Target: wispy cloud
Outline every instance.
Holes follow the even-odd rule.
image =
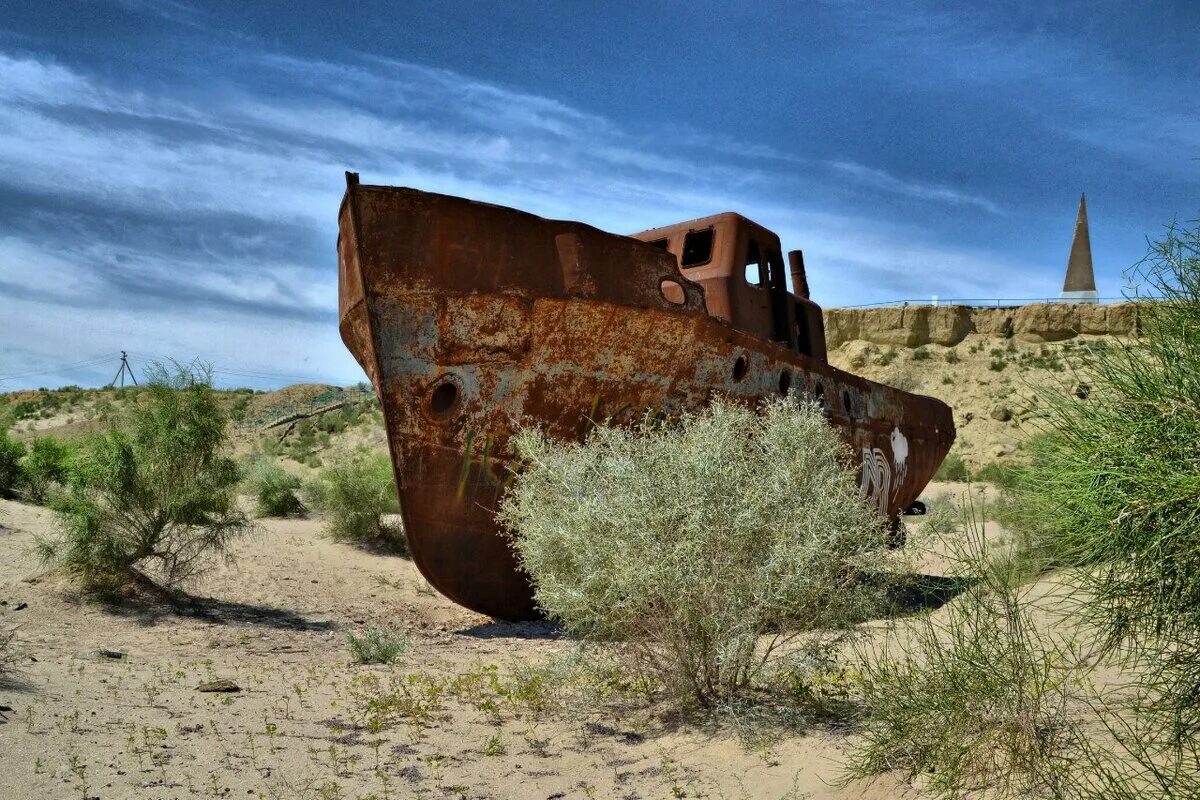
[[[950,187],[927,183],[920,181],[901,179],[882,170],[871,168],[857,163],[841,161],[826,162],[835,171],[867,186],[901,196],[956,205],[974,205],[993,214],[1001,214],[1001,210],[996,204],[985,198],[965,193]]]
[[[610,230],[629,231],[732,208],[762,219],[804,244],[814,267],[814,285],[835,302],[864,298],[861,276],[869,276],[868,299],[883,299],[905,288],[912,268],[951,272],[980,257],[921,244],[921,231],[904,231],[907,245],[880,232],[862,237],[866,223],[781,198],[779,167],[791,170],[789,180],[815,189],[831,178],[819,166],[773,148],[674,127],[655,137],[554,100],[426,66],[364,56],[337,63],[271,54],[234,55],[221,64],[221,91],[137,89],[36,55],[0,52],[0,186],[8,200],[0,199],[0,291],[8,300],[0,327],[0,377],[102,351],[150,349],[266,373],[302,373],[340,383],[360,379],[358,367],[341,346],[336,332],[335,219],[345,169],[358,169],[369,182],[408,185],[520,207],[543,215],[581,219]],[[849,162],[836,162],[824,168],[874,191],[999,213],[993,203],[949,187],[900,177]]]

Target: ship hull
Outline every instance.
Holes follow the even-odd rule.
[[[342,336],[374,382],[382,404],[406,532],[416,565],[433,586],[460,605],[506,620],[537,617],[532,591],[495,519],[498,503],[512,477],[508,439],[522,425],[536,425],[554,437],[579,441],[597,421],[630,422],[647,411],[669,414],[702,408],[720,395],[751,403],[785,394],[818,399],[860,463],[861,489],[886,517],[896,516],[911,504],[939,466],[954,438],[950,410],[942,403],[871,382],[729,326],[703,312],[703,294],[650,247],[573,223],[544,220],[521,212],[411,190],[351,186],[342,207],[339,247]],[[679,283],[684,303],[664,299],[661,280]]]

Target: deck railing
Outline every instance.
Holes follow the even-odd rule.
[[[1055,297],[1037,298],[942,298],[937,296],[930,298],[886,301],[873,303],[839,306],[845,308],[897,307],[906,306],[965,306],[977,308],[1012,308],[1032,304],[1057,303],[1096,303],[1100,304],[1126,302],[1131,299],[1126,297],[1107,297],[1084,300]]]

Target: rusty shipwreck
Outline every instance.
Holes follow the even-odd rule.
[[[380,396],[405,526],[416,565],[434,587],[464,607],[511,621],[537,616],[530,587],[517,566],[493,515],[508,479],[506,440],[519,424],[537,424],[553,436],[581,438],[598,419],[627,420],[649,409],[667,412],[703,406],[716,394],[751,400],[792,393],[818,400],[861,461],[861,489],[886,517],[895,517],[910,507],[943,460],[955,437],[950,409],[943,403],[863,379],[827,364],[821,308],[809,299],[801,253],[787,254],[794,291],[788,291],[779,237],[737,214],[727,213],[622,237],[580,223],[545,219],[516,210],[407,188],[362,185],[350,172],[339,215],[339,308],[341,337],[373,382]]]

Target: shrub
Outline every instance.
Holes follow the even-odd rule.
[[[25,493],[29,500],[36,503],[44,503],[52,485],[66,483],[71,459],[71,449],[64,443],[52,437],[42,437],[34,440],[28,453],[21,462],[25,485]]]
[[[220,452],[225,441],[224,422],[204,368],[175,365],[170,371],[160,366],[151,369],[149,382],[103,433],[87,440],[79,450],[67,487],[53,501],[60,525],[59,536],[39,542],[43,557],[68,569],[90,589],[112,589],[128,582],[174,587],[203,569],[211,556],[224,552],[231,539],[251,527],[237,506],[235,492],[240,476],[236,463]]]
[[[875,357],[874,362],[877,366],[886,366],[894,361],[898,355],[897,351],[893,348],[889,347],[887,350],[880,353]]]
[[[964,459],[960,454],[950,453],[945,458],[933,478],[938,481],[961,482],[968,481],[971,475]]]
[[[949,348],[944,355],[946,363],[955,364],[960,362],[960,358],[954,348]]]
[[[352,631],[347,633],[347,643],[353,663],[362,664],[390,664],[399,659],[410,647],[410,638],[407,633],[384,627],[367,627],[360,635]]]
[[[911,360],[918,361],[929,360],[932,356],[932,355],[926,346],[919,346],[911,352]]]
[[[1188,229],[1170,228],[1135,272],[1158,299],[1136,303],[1142,334],[1137,341],[1110,344],[1102,350],[1081,342],[1078,351],[1090,380],[1087,392],[1045,391],[1040,394],[1047,408],[1044,434],[1033,440],[1033,463],[1019,475],[1014,500],[1020,524],[1061,562],[1079,567],[1087,619],[1101,626],[1110,653],[1123,653],[1144,670],[1142,707],[1165,711],[1175,741],[1195,738],[1200,727],[1200,597],[1200,475],[1195,466],[1200,445],[1200,222]]]
[[[296,493],[301,487],[300,479],[287,472],[276,463],[266,459],[259,459],[253,463],[247,475],[246,482],[247,489],[255,499],[257,517],[281,517],[303,513],[306,509]]]
[[[532,578],[539,606],[583,639],[619,641],[635,672],[705,706],[746,691],[762,673],[783,642],[802,631],[845,628],[881,603],[882,587],[861,579],[860,569],[871,570],[884,559],[885,525],[860,499],[848,450],[815,405],[793,406],[782,400],[764,405],[760,413],[719,401],[706,411],[663,424],[648,417],[632,428],[597,427],[583,444],[554,442],[534,430],[523,430],[511,441],[524,466],[501,504],[500,518],[511,532],[520,562]]]
[[[859,693],[863,717],[852,755],[844,768],[848,779],[899,769],[911,779],[921,776],[924,792],[936,797],[958,798],[984,791],[990,798],[1065,797],[1064,789],[1072,784],[1071,762],[1085,752],[1086,740],[1075,718],[1087,685],[1086,670],[1071,641],[1034,627],[1035,612],[1022,587],[1036,569],[1011,554],[996,557],[988,552],[982,521],[973,508],[962,508],[958,515],[960,522],[943,539],[956,558],[955,577],[968,589],[935,614],[892,625],[884,639],[856,647],[856,666],[862,677]]]
[[[11,497],[15,495],[23,482],[23,473],[21,467],[21,460],[25,453],[25,444],[11,437],[7,430],[0,430],[0,497]]]
[[[383,515],[397,513],[399,508],[391,462],[386,453],[361,454],[347,461],[322,469],[315,480],[307,486],[306,495],[311,504],[323,511],[326,517],[326,532],[333,540],[364,544],[383,544],[406,551],[406,544],[402,530],[384,522]]]

